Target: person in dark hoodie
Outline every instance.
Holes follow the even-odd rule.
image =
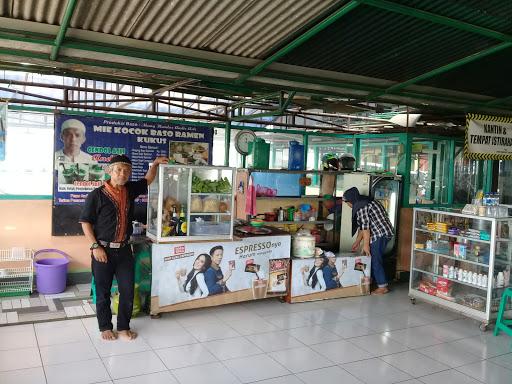
[[[378,288],[372,294],[384,294],[388,292],[388,285],[383,264],[383,255],[388,242],[394,234],[393,227],[385,210],[380,203],[367,196],[361,195],[356,187],[352,187],[343,193],[343,200],[348,206],[352,208],[352,235],[358,234],[352,248],[353,253],[360,248],[361,242],[363,243],[362,249],[364,254],[371,257],[371,273],[377,284]]]

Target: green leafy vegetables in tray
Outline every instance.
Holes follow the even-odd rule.
[[[192,177],[192,193],[229,193],[233,190],[230,181],[225,177],[221,179],[217,180],[204,180],[194,174]]]

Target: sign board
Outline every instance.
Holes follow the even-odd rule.
[[[108,179],[107,166],[114,155],[126,154],[132,161],[132,180],[143,178],[149,167],[149,163],[159,156],[164,156],[182,163],[193,165],[211,164],[213,137],[213,128],[200,126],[172,124],[164,121],[160,122],[84,116],[65,114],[55,114],[55,143],[54,166],[52,236],[81,234],[78,216],[87,194]],[[136,209],[142,210],[146,201],[146,196],[141,196],[137,201]]]
[[[275,296],[283,296],[287,295],[290,251],[290,236],[247,237],[238,241],[224,242],[152,244],[152,266],[151,313],[156,313],[259,299]]]
[[[512,160],[512,118],[508,117],[502,117],[474,114],[468,114],[466,118],[466,135],[464,153],[466,158],[478,160]]]

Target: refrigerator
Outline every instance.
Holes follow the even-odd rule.
[[[397,243],[396,238],[398,223],[401,192],[401,176],[375,174],[367,173],[356,172],[339,175],[336,185],[336,197],[342,197],[344,192],[352,187],[357,187],[361,195],[367,195],[373,197],[376,201],[380,202],[388,214],[395,233],[386,248],[385,256],[389,256],[394,255]],[[347,204],[343,204],[342,207],[340,233],[340,252],[344,253],[351,252],[352,245],[355,239],[351,232],[352,224],[352,210]]]

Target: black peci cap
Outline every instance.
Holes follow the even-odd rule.
[[[126,164],[131,166],[132,164],[131,160],[125,155],[115,155],[117,156],[113,156],[110,161],[110,165],[121,163]]]

